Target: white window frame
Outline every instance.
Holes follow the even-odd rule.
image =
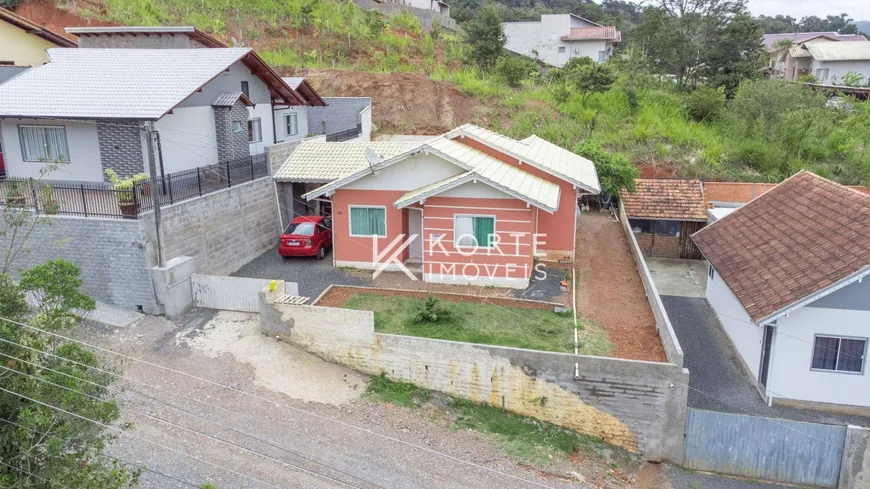
[[[814,334],[812,345],[810,363],[810,370],[816,372],[834,373],[838,374],[857,375],[863,376],[866,369],[867,364],[868,344],[870,344],[870,338],[824,334]],[[841,349],[838,347],[836,363],[834,369],[813,368],[813,359],[815,358],[816,338],[836,339],[841,340],[856,340],[864,342],[864,351],[862,355],[861,371],[857,372],[855,371],[841,370],[835,369],[839,364]]]
[[[368,238],[372,236],[375,236],[383,238],[389,236],[388,231],[388,212],[386,206],[372,205],[348,205],[348,229],[350,237],[361,237]],[[352,230],[352,214],[351,209],[355,208],[361,208],[370,209],[375,208],[384,210],[384,235],[362,235],[354,234]]]
[[[299,134],[298,113],[290,113],[284,114],[283,118],[284,124],[284,130],[285,136],[295,136]],[[295,132],[292,133],[288,131],[288,123],[292,115],[293,119],[294,117],[294,122]]]
[[[27,162],[43,163],[53,161],[51,160],[31,160],[25,159],[25,154],[29,152],[25,150],[24,136],[21,127],[35,128],[63,129],[64,150],[66,154],[66,158],[62,161],[69,163],[71,159],[67,134],[65,125],[50,125],[28,124],[20,124],[18,127],[18,132],[21,149],[21,153],[22,161]]]
[[[567,47],[565,46],[558,46],[557,52],[560,53],[566,53],[567,51]]]
[[[249,143],[253,144],[254,143],[262,142],[263,139],[262,134],[262,123],[261,118],[256,117],[247,120],[249,126],[248,131]],[[251,134],[254,128],[252,123],[256,123],[256,128],[255,135],[258,139],[251,139]]]
[[[242,121],[235,120],[231,122],[231,132],[234,133],[243,132],[244,128]]]
[[[459,245],[459,239],[460,235],[458,234],[456,229],[457,225],[457,218],[463,217],[478,218],[493,218],[493,228],[492,235],[497,236],[497,222],[498,220],[495,215],[473,214],[454,214],[453,221],[453,240],[455,249],[468,250],[476,250],[480,249],[485,250],[490,250],[495,249],[495,244],[493,241],[493,246],[481,246],[479,242],[476,246],[470,245]]]

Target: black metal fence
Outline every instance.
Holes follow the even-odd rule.
[[[152,208],[151,181],[145,180],[134,184],[132,188],[115,187],[107,183],[75,183],[59,181],[44,181],[32,179],[10,178],[0,181],[0,205],[15,206],[32,209],[39,213],[93,217],[138,219],[139,214]],[[161,205],[169,205],[211,193],[269,175],[268,161],[265,154],[253,156],[169,174],[157,179],[157,196]]]
[[[362,132],[362,124],[358,123],[356,127],[354,128],[332,134],[326,136],[326,142],[341,142],[349,140],[358,137]]]

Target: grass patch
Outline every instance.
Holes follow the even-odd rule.
[[[388,402],[412,409],[419,407],[423,403],[428,402],[432,396],[432,392],[410,383],[393,381],[387,379],[384,372],[380,375],[372,378],[366,392],[366,397],[373,400],[384,402]]]
[[[573,352],[573,319],[571,315],[558,314],[550,310],[509,307],[499,305],[441,300],[442,304],[450,309],[449,318],[435,323],[419,323],[414,319],[415,311],[426,299],[403,296],[386,296],[369,293],[360,293],[352,296],[343,307],[351,309],[374,311],[375,331],[383,333],[412,336],[558,352]],[[589,331],[589,336],[600,335],[595,341],[588,341],[581,353],[592,355],[608,355],[612,347],[601,328]]]

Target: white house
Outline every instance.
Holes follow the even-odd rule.
[[[694,234],[693,238],[709,262],[706,296],[745,367],[751,374],[762,396],[770,403],[805,404],[861,410],[870,407],[870,375],[867,371],[867,355],[870,338],[870,196],[825,179],[807,171],[803,171]]]
[[[392,3],[396,3],[422,9],[435,11],[442,15],[450,17],[450,8],[448,4],[439,0],[393,0]]]
[[[521,22],[506,22],[502,24],[507,40],[505,47],[509,51],[532,58],[553,66],[562,67],[572,58],[587,57],[597,62],[609,60],[613,53],[613,47],[621,42],[621,32],[614,27],[601,25],[573,14],[551,14],[541,16],[541,21]]]
[[[843,83],[844,75],[852,71],[862,77],[861,84],[866,86],[870,80],[870,42],[836,42],[821,40],[816,40],[797,46],[793,47],[784,55],[783,70],[786,79],[793,81],[802,75],[813,75],[819,83],[837,85]]]
[[[771,76],[780,77],[785,76],[785,61],[790,48],[796,47],[800,47],[809,42],[867,42],[867,40],[863,35],[857,34],[840,34],[836,32],[807,32],[803,33],[795,33],[765,34],[762,39],[762,43],[769,54],[768,68],[770,71]],[[785,45],[781,44],[786,41]]]

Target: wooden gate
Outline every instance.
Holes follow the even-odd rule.
[[[702,259],[703,256],[700,250],[691,238],[691,234],[693,234],[706,226],[706,222],[687,221],[683,221],[681,225],[680,248],[680,258],[687,259]]]
[[[683,467],[692,469],[788,483],[804,486],[837,488],[846,434],[846,427],[707,411],[689,408],[687,412]]]

